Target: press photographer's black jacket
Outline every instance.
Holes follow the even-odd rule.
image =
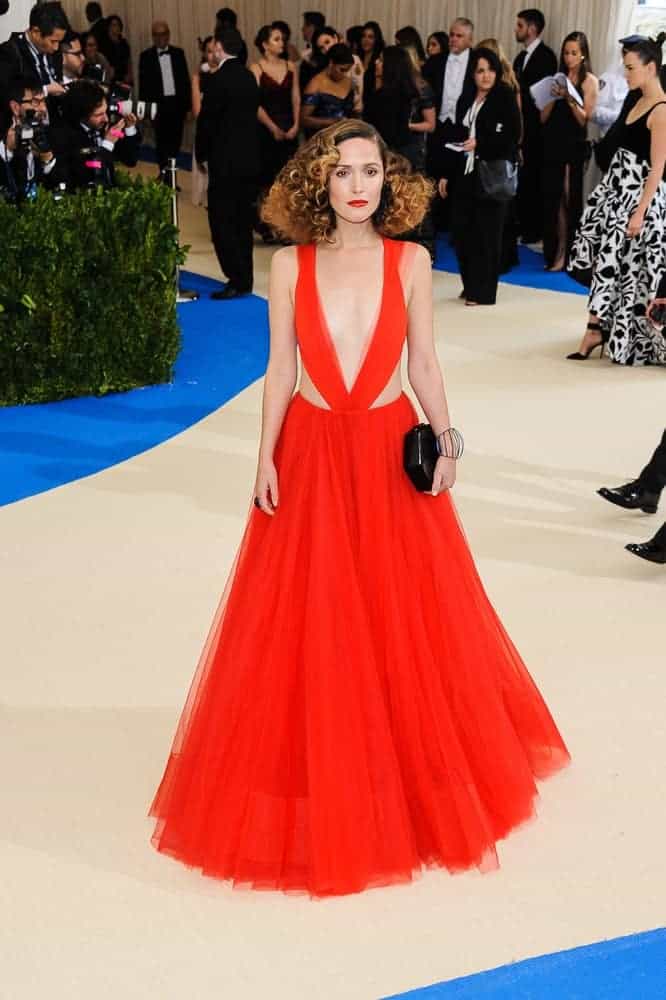
[[[4,105],[8,97],[8,90],[12,82],[19,77],[27,76],[39,79],[39,73],[32,53],[25,36],[25,32],[16,32],[11,34],[10,38],[0,45],[0,103]],[[62,68],[62,56],[58,53],[53,56],[48,55],[46,59],[55,77],[60,80]]]
[[[64,174],[63,178],[71,190],[87,186],[94,175],[91,169],[85,166],[86,160],[94,160],[102,162],[102,183],[104,187],[113,187],[115,183],[115,170],[114,161],[118,161],[129,167],[135,166],[139,160],[140,134],[117,140],[113,152],[100,147],[95,149],[94,155],[87,157],[82,151],[92,147],[91,134],[81,126],[64,125],[53,129],[53,149],[57,156],[60,169]]]

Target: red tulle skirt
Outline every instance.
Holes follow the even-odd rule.
[[[535,778],[545,778],[567,763],[569,754],[542,698],[484,592],[449,495],[429,496],[416,492],[402,469],[402,437],[418,419],[407,397],[369,411],[347,413],[317,408],[296,394],[288,409],[275,457],[279,475],[280,505],[273,519],[252,508],[242,543],[184,709],[164,774],[149,813],[158,819],[152,841],[158,850],[235,885],[329,896],[412,879],[425,865],[456,869],[497,867],[496,842],[532,815],[536,796]]]

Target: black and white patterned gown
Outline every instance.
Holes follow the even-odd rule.
[[[624,123],[619,134],[619,147],[606,174],[591,194],[577,232],[569,262],[569,270],[593,270],[588,305],[590,311],[598,316],[603,328],[610,330],[609,355],[617,363],[629,365],[666,365],[666,338],[646,318],[647,305],[656,295],[659,282],[666,269],[666,171],[646,213],[640,233],[631,240],[626,235],[627,225],[641,198],[650,167],[650,132],[646,122],[655,105],[631,124]]]

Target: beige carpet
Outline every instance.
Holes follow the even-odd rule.
[[[493,875],[427,873],[416,883],[326,902],[237,891],[188,871],[152,850],[147,812],[190,680],[240,536],[254,478],[261,386],[259,382],[201,423],[146,454],[97,475],[0,510],[2,641],[2,763],[0,991],[1,1000],[240,1000],[269,997],[368,1000],[537,954],[663,925],[666,878],[663,857],[666,799],[661,790],[665,739],[664,570],[630,557],[623,543],[650,537],[661,520],[616,510],[595,497],[596,487],[633,477],[647,458],[664,424],[664,370],[622,368],[596,360],[576,366],[563,358],[577,344],[584,318],[584,298],[503,285],[497,308],[466,309],[457,302],[457,278],[435,274],[437,347],[445,370],[452,413],[468,440],[455,497],[488,592],[544,693],[574,756],[572,768],[544,786],[539,819],[500,845],[501,870]],[[183,205],[182,226],[192,270],[217,276],[203,212]],[[257,247],[257,291],[264,292],[270,251]],[[224,303],[220,303],[220,328],[210,332],[223,343]]]

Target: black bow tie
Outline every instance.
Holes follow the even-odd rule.
[[[164,49],[158,50],[158,54],[160,57],[171,54],[170,53],[168,47]]]

